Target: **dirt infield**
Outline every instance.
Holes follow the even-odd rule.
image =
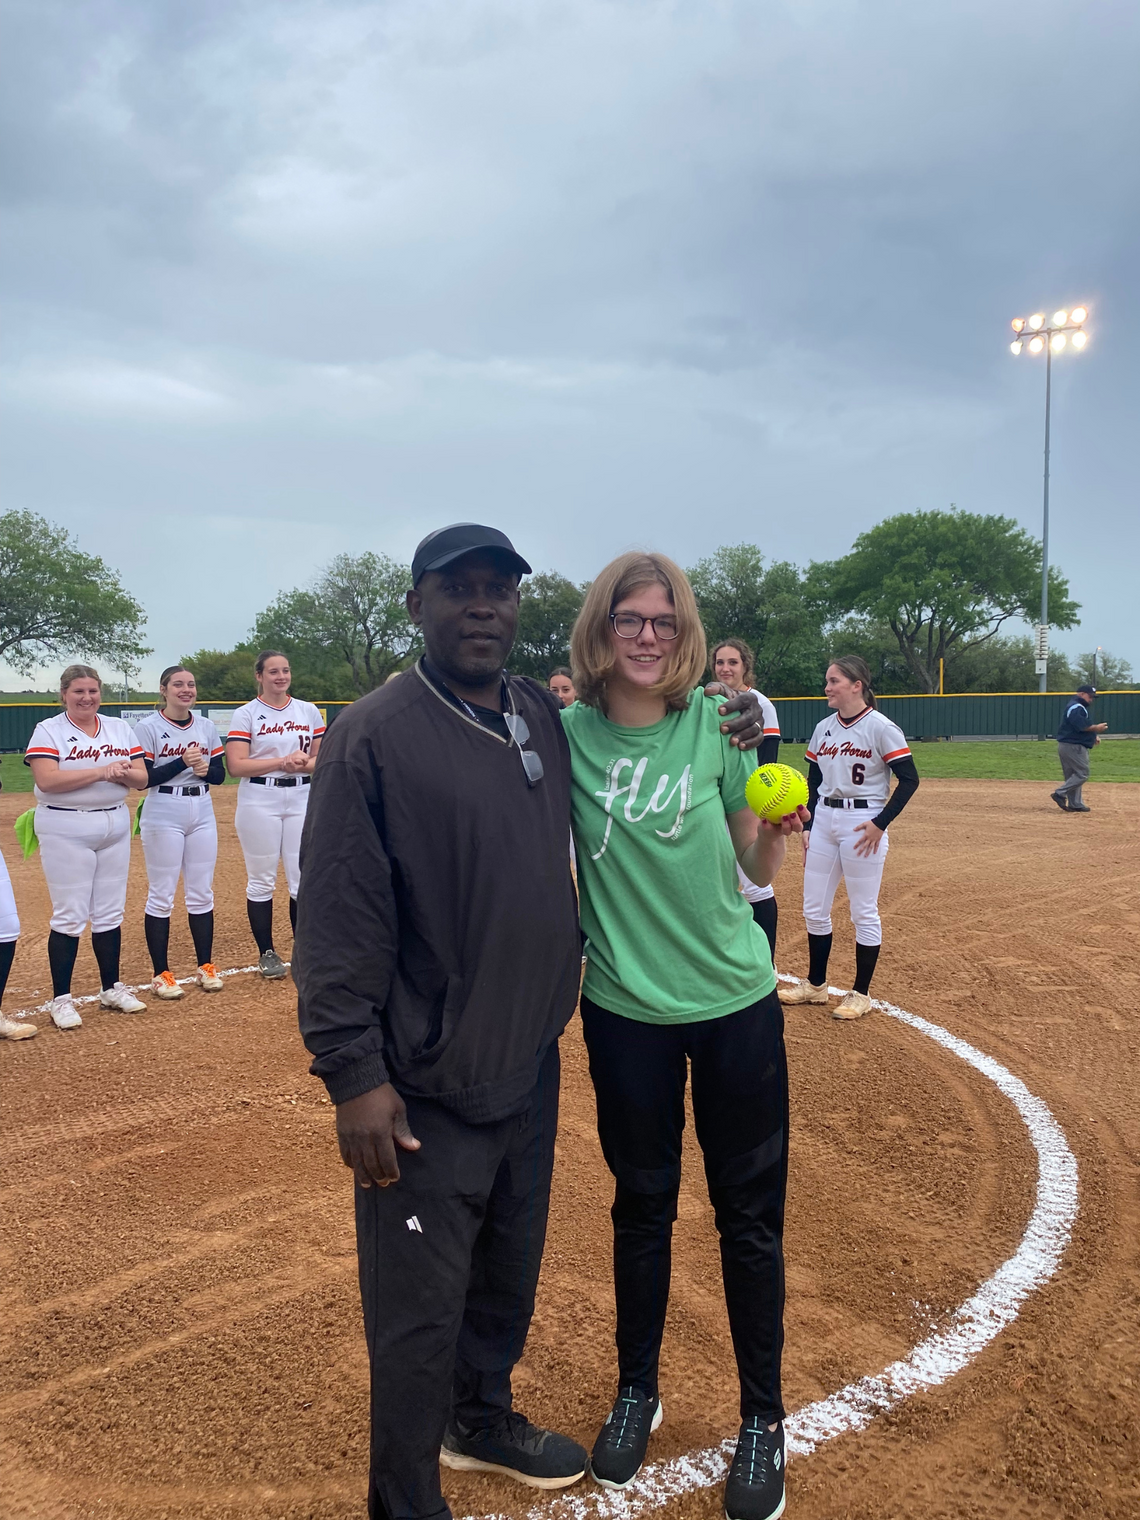
[[[331,1109],[310,1077],[296,1031],[292,987],[245,977],[133,1018],[84,1009],[84,1029],[60,1035],[41,1014],[38,1040],[0,1043],[0,1517],[52,1520],[342,1520],[363,1515],[368,1387],[356,1289],[350,1179],[336,1158]],[[928,781],[894,831],[882,898],[887,940],[875,993],[946,1027],[1002,1061],[1051,1107],[1080,1162],[1080,1216],[1061,1272],[965,1373],[870,1426],[791,1464],[787,1513],[808,1520],[884,1517],[1140,1516],[1140,940],[1139,787],[1093,787],[1091,815],[1063,817],[1040,784]],[[786,1401],[794,1409],[904,1354],[1017,1247],[1033,1204],[1036,1162],[1021,1120],[991,1083],[917,1033],[881,1016],[839,1025],[817,1009],[787,1011],[793,1118],[788,1234]],[[534,1329],[515,1383],[518,1406],[590,1444],[614,1390],[607,1175],[598,1148],[578,1023],[564,1038],[565,1080],[553,1213]],[[649,1449],[655,1461],[711,1445],[737,1428],[736,1389],[712,1226],[698,1158],[690,1148],[683,1187],[662,1375],[665,1423]],[[37,859],[22,864],[5,844],[25,929],[5,1006],[9,1014],[46,999],[47,897]],[[230,791],[222,793],[217,962],[242,967],[252,959]],[[447,1473],[444,1486],[456,1515],[518,1515],[550,1501],[506,1482]],[[780,877],[782,971],[804,969],[797,851]],[[124,979],[144,980],[142,852],[132,873]],[[719,1517],[719,1488],[676,1499],[660,1514]],[[838,918],[832,979],[850,984],[850,926]],[[172,967],[191,971],[190,939],[178,910]],[[95,991],[94,961],[83,947],[76,991]],[[2,838],[27,800],[0,797]]]

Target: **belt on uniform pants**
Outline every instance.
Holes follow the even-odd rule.
[[[209,785],[180,787],[160,785],[157,789],[158,793],[169,795],[179,795],[195,797],[209,793]]]
[[[306,775],[299,777],[276,778],[265,776],[247,778],[252,784],[268,786],[285,787],[294,787],[298,785],[311,785],[311,777]]]
[[[109,807],[95,808],[71,808],[62,806],[47,804],[43,805],[49,810],[76,812],[101,812],[114,811],[125,805],[121,803]]]
[[[821,799],[823,805],[832,808],[842,808],[867,810],[873,807],[878,808],[885,804],[879,802],[874,802],[861,798],[826,797]]]

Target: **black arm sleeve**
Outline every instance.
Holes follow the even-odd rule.
[[[342,718],[323,741],[313,777],[301,845],[303,884],[298,900],[298,921],[292,973],[299,992],[298,1015],[302,1039],[314,1059],[309,1071],[323,1080],[334,1105],[345,1102],[389,1082],[384,1055],[384,1014],[396,961],[398,925],[391,864],[382,840],[383,806],[377,771],[360,741],[348,742],[351,723]]]
[[[186,770],[185,762],[180,757],[176,758],[161,765],[157,765],[151,760],[145,759],[148,778],[148,789],[161,785],[169,785],[175,777]]]
[[[756,762],[758,766],[777,762],[780,743],[780,735],[769,735],[763,739],[756,753]]]
[[[223,755],[217,755],[210,759],[208,770],[204,779],[206,784],[217,786],[224,784],[226,775]]]
[[[919,778],[913,758],[908,756],[891,763],[890,768],[895,774],[897,783],[888,802],[881,812],[872,820],[880,830],[886,830],[890,823],[899,815],[919,786]]]
[[[817,762],[810,760],[808,770],[808,807],[814,821],[814,819],[818,803],[819,790],[822,784],[822,772]],[[810,831],[811,821],[803,826],[806,831]]]

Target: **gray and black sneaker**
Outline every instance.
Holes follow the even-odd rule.
[[[453,1418],[445,1433],[440,1453],[440,1463],[454,1470],[495,1472],[540,1489],[557,1489],[569,1486],[584,1476],[588,1459],[585,1449],[569,1438],[534,1425],[513,1409],[492,1427],[468,1430]]]
[[[1055,791],[1050,793],[1051,800],[1055,802],[1062,811],[1069,811],[1068,795]]]
[[[660,1426],[663,1416],[662,1406],[658,1398],[632,1386],[621,1387],[614,1405],[595,1442],[590,1460],[591,1473],[597,1483],[606,1488],[616,1490],[624,1489],[635,1477],[643,1464],[650,1434]]]
[[[737,1447],[726,1482],[724,1504],[726,1520],[776,1520],[785,1510],[785,1451],[783,1423],[778,1423],[775,1430],[769,1431],[767,1420],[754,1416],[745,1420],[741,1427]]]
[[[274,949],[270,948],[262,953],[258,963],[260,974],[266,979],[284,979],[287,974],[287,968]]]

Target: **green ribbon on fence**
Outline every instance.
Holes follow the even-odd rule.
[[[35,827],[35,806],[22,813],[14,822],[14,831],[23,853],[23,857],[26,861],[36,850],[39,843]]]

